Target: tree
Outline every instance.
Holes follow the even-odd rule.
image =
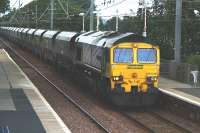
[[[176,1],[167,0],[165,1],[157,0],[153,0],[152,10],[151,15],[148,20],[148,32],[149,37],[155,39],[158,45],[160,45],[161,51],[161,57],[167,59],[172,59],[174,58],[173,53],[173,48],[175,43],[174,39],[175,33],[174,34],[175,22],[175,13]],[[199,34],[200,28],[199,18],[198,14],[194,14],[194,10],[200,11],[200,3],[193,0],[183,0],[182,19],[182,59],[185,60],[189,55],[199,53],[200,49],[199,44],[200,39],[199,38],[200,32]]]
[[[161,58],[168,59],[173,59],[174,57],[174,51],[173,49],[175,40],[174,42],[174,38],[175,18],[175,1],[168,1],[154,0],[151,9],[152,7],[152,11],[150,15],[149,17],[148,15],[148,37],[156,44],[160,46],[161,52]]]
[[[82,12],[86,13],[85,20],[85,27],[87,31],[89,28],[89,21],[88,12],[90,5],[90,0],[54,0],[54,29],[57,30],[77,31],[81,31],[82,29],[82,17],[78,15]],[[38,0],[37,2],[33,1],[26,5],[22,8],[11,11],[8,15],[4,15],[2,19],[7,22],[15,13],[15,18],[10,25],[18,27],[28,27],[35,28],[36,26],[36,3],[37,5],[37,26],[38,28],[42,28],[49,29],[50,25],[50,16],[51,12],[50,7],[50,0]],[[64,8],[67,13],[66,14],[63,10],[63,9]],[[60,2],[63,7],[60,6]],[[65,15],[68,13],[70,15]]]
[[[9,10],[10,6],[9,8],[10,2],[9,0],[0,0],[0,13],[4,13]]]
[[[199,39],[200,31],[200,25],[199,21],[200,19],[198,15],[194,13],[194,10],[200,10],[200,3],[190,0],[187,1],[185,0],[183,2],[183,19],[182,28],[182,51],[183,57],[186,57],[192,54],[199,54],[200,49],[199,45],[200,37]]]

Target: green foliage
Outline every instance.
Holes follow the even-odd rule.
[[[186,57],[192,54],[195,54],[199,52],[200,50],[199,41],[200,43],[200,37],[199,39],[200,33],[200,25],[199,20],[200,22],[200,17],[195,14],[194,13],[194,9],[200,11],[200,4],[199,2],[195,2],[191,0],[188,0],[183,2],[183,12],[182,35],[182,48],[183,56]]]
[[[58,2],[59,1],[55,1],[54,6],[55,9],[54,14],[54,29],[60,30],[77,31],[81,31],[82,27],[82,17],[78,14],[82,12],[87,12],[87,11],[89,8],[90,4],[89,0],[60,0],[62,4],[67,13],[68,10],[68,15],[66,14],[65,13]],[[47,11],[44,15],[39,21],[39,23],[38,27],[43,28],[49,29],[50,25],[50,10],[47,10]],[[40,17],[45,11],[49,5],[49,0],[39,0],[37,4],[38,6],[38,16]],[[33,2],[26,6],[24,10],[31,9],[33,13],[35,8],[36,3]],[[29,26],[34,27],[35,27],[35,24],[33,23]],[[86,30],[88,27],[88,23],[86,23]],[[33,17],[33,21],[35,18],[35,14]],[[86,19],[87,21],[87,18]]]
[[[192,55],[188,57],[186,62],[190,64],[197,65],[200,67],[200,55]]]
[[[175,33],[175,21],[176,1],[174,0],[168,0],[164,1],[158,0],[152,0],[153,3],[151,7],[147,9],[147,33],[149,40],[155,44],[160,46],[161,50],[161,57],[165,59],[174,59],[174,55]],[[183,0],[182,26],[182,58],[185,59],[185,58],[193,53],[196,53],[200,51],[200,22],[200,16],[194,14],[194,9],[200,11],[200,2],[194,2],[194,0]],[[120,32],[134,32],[142,35],[144,24],[144,17],[142,9],[138,9],[137,14],[137,16],[133,17],[127,17],[119,21],[119,28]],[[113,20],[108,21],[106,25],[103,28],[107,30],[115,30],[115,18],[111,19]]]
[[[148,40],[154,44],[160,46],[161,50],[161,57],[165,59],[174,59],[175,29],[175,22],[176,0],[152,0],[152,7],[147,8],[147,30]],[[192,0],[183,0],[182,31],[182,58],[185,60],[189,55],[197,53],[200,51],[200,15],[194,14],[194,9],[200,11],[200,2]],[[54,21],[55,29],[59,30],[76,31],[81,31],[82,27],[82,17],[77,15],[82,12],[87,13],[90,5],[90,0],[60,0],[65,9],[68,10],[70,17],[67,17],[64,13],[58,2],[55,0],[55,17]],[[16,10],[5,16],[4,15],[4,20],[9,20],[13,14],[17,13],[15,20],[19,20],[13,22],[12,26],[31,27],[35,28],[35,16],[36,18],[35,10],[36,2],[33,1],[22,9],[20,11]],[[133,32],[142,35],[144,24],[144,13],[143,9],[138,9],[136,16],[132,17],[125,17],[119,20],[119,32]],[[38,0],[38,18],[42,18],[38,22],[38,28],[44,28],[49,29],[50,25],[50,12],[49,8],[45,14],[44,12],[50,4],[50,0]],[[100,27],[101,30],[110,30],[115,31],[115,25],[117,19],[113,18],[104,23],[101,20]],[[89,30],[89,18],[88,13],[85,20],[86,24],[86,30]],[[42,17],[40,16],[44,13],[44,16]]]
[[[9,0],[0,0],[0,13],[4,13],[9,10],[9,6],[10,2]]]
[[[57,30],[79,31],[83,30],[82,29],[82,17],[78,15],[80,14],[78,13],[84,12],[85,14],[88,10],[90,6],[90,0],[60,0],[61,4],[56,0],[55,0],[54,7],[54,29]],[[37,6],[37,13],[38,23],[37,27],[40,28],[50,29],[50,17],[51,13],[50,6],[50,0],[38,0],[37,2],[35,1],[32,2],[27,5],[19,10],[15,10],[9,13],[9,14],[3,17],[4,21],[9,20],[15,13],[15,18],[12,22],[11,26],[24,27],[29,27],[36,28],[36,4]],[[88,18],[88,16],[86,16],[86,30],[89,29]],[[62,11],[64,7],[65,11]],[[65,13],[66,10],[68,14]],[[63,8],[61,6],[62,4]]]

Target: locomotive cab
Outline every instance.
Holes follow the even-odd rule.
[[[154,103],[156,98],[158,94],[158,76],[159,78],[160,55],[159,48],[156,46],[151,45],[146,43],[134,42],[136,43],[130,42],[132,43],[121,43],[114,46],[110,49],[110,60],[110,68],[111,90],[112,88],[111,93],[118,96],[117,103],[117,104],[123,101],[123,98],[119,99],[119,96],[125,96],[128,101],[132,105],[150,105]],[[128,96],[132,97],[130,98],[132,99],[127,99]],[[117,99],[111,98],[115,100]]]

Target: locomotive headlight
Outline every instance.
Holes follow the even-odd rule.
[[[122,81],[123,80],[123,76],[113,76],[113,81]]]
[[[150,83],[151,83],[155,81],[157,81],[158,77],[157,79],[157,76],[148,76],[147,78],[147,82]]]
[[[119,80],[119,77],[115,77],[115,80]]]
[[[152,77],[151,78],[152,81],[157,81],[157,76],[154,76]]]

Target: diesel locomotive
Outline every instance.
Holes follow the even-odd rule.
[[[136,106],[145,106],[154,104],[157,100],[158,96],[158,86],[160,63],[160,52],[159,47],[145,42],[143,37],[133,33],[123,33],[108,31],[101,31],[97,32],[93,31],[83,33],[62,31],[55,31],[40,29],[35,29],[11,27],[0,27],[0,34],[19,45],[29,50],[43,58],[57,65],[62,66],[74,73],[80,73],[88,78],[92,86],[94,92],[102,95],[109,99],[113,104],[125,106],[127,105]]]

